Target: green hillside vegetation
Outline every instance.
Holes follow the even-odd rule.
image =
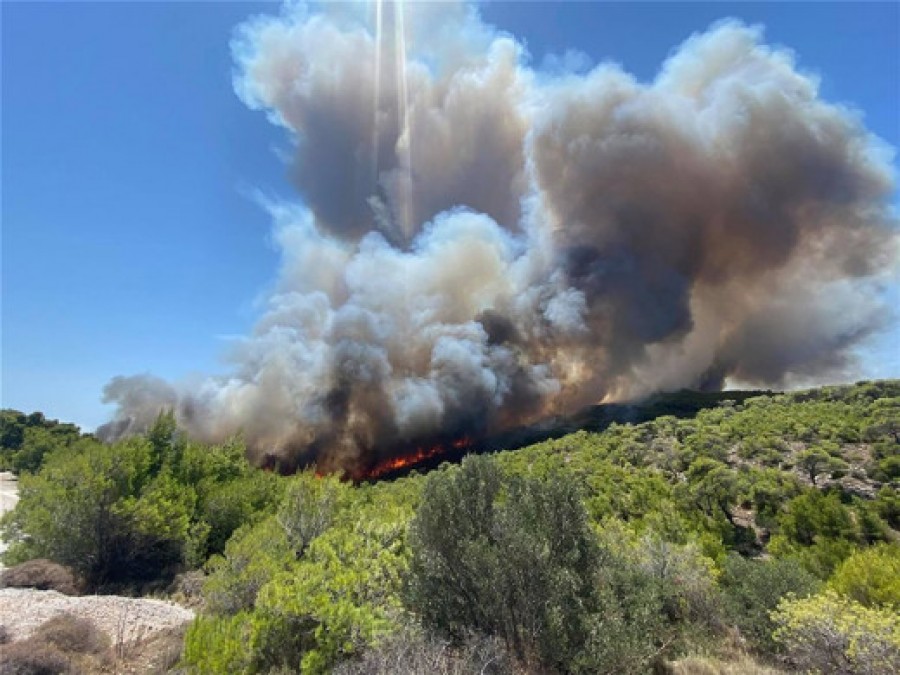
[[[192,442],[179,432],[171,415],[162,415],[149,434],[110,445],[34,416],[4,410],[0,462],[20,472],[21,500],[3,522],[9,544],[5,564],[45,557],[73,568],[92,590],[183,592],[175,576],[189,570],[202,570],[201,613],[188,631],[181,665],[190,673],[338,673],[647,673],[677,661],[709,673],[715,659],[778,669],[832,673],[900,673],[900,380],[726,400],[682,418],[667,414],[639,424],[612,423],[601,432],[583,430],[514,451],[472,457],[425,474],[360,485],[306,472],[286,478],[249,466],[240,437],[213,447]]]

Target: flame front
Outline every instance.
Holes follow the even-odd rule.
[[[441,443],[429,446],[420,446],[411,452],[392,457],[385,458],[360,474],[356,480],[371,480],[380,478],[397,471],[414,467],[426,461],[446,454],[454,450],[469,450],[473,445],[472,439],[468,437],[462,437],[449,443]]]

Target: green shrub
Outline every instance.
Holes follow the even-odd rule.
[[[896,544],[883,544],[857,552],[846,559],[836,571],[829,583],[830,588],[868,607],[892,607],[900,611],[900,547]]]
[[[224,555],[213,557],[208,564],[209,575],[203,584],[203,596],[206,608],[213,614],[233,614],[254,608],[259,590],[281,571],[288,569],[294,561],[294,555],[283,530],[273,516],[255,525],[242,528],[236,532],[226,545]]]
[[[799,597],[806,597],[816,592],[821,585],[818,579],[805,570],[798,562],[792,559],[754,560],[732,554],[726,559],[721,580],[721,584],[726,614],[730,622],[737,627],[752,646],[764,652],[775,652],[778,646],[772,639],[772,632],[775,627],[770,615],[781,600],[789,594]]]
[[[328,672],[339,660],[362,651],[396,629],[396,619],[401,613],[399,593],[407,562],[404,519],[397,513],[383,508],[360,511],[351,528],[331,528],[313,540],[302,559],[287,571],[276,576],[260,591],[252,621],[250,644],[254,668],[264,672],[278,668],[314,674]]]
[[[418,511],[411,526],[412,565],[408,598],[410,606],[431,627],[458,640],[473,630],[500,637],[520,661],[537,652],[548,668],[571,663],[589,635],[588,614],[597,607],[594,579],[598,551],[584,509],[571,482],[558,475],[545,480],[505,479],[490,459],[469,456],[458,470],[429,476]]]
[[[287,489],[285,497],[278,513],[278,521],[284,530],[290,543],[298,557],[302,556],[311,542],[331,525],[340,510],[348,500],[349,487],[334,476],[318,477],[310,470],[293,477]]]
[[[803,599],[783,599],[773,614],[773,619],[777,627],[773,637],[783,645],[791,661],[800,668],[830,675],[866,675],[878,673],[894,673],[900,671],[900,616],[895,611],[869,608],[827,589],[823,594]]]
[[[198,616],[190,625],[185,636],[182,658],[182,666],[190,673],[200,675],[238,674],[250,672],[249,635],[250,618],[248,613],[243,612],[230,616]]]
[[[662,644],[664,598],[651,573],[611,549],[601,549],[589,525],[587,515],[571,478],[555,471],[542,478],[506,477],[485,457],[469,457],[459,468],[429,476],[411,531],[412,559],[407,601],[428,627],[461,642],[472,630],[499,638],[514,657],[542,672],[644,672]]]

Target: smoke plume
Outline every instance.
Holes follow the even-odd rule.
[[[857,113],[819,99],[816,78],[798,71],[790,52],[765,46],[760,29],[726,21],[686,40],[649,83],[640,82],[617,66],[603,63],[585,74],[535,71],[521,42],[482,23],[475,8],[464,4],[375,2],[311,10],[293,7],[242,26],[235,41],[236,91],[246,103],[286,129],[296,148],[291,172],[302,202],[269,204],[282,257],[278,281],[254,330],[240,345],[231,374],[187,388],[143,376],[115,378],[104,394],[119,410],[102,432],[111,438],[143,429],[162,408],[173,408],[185,429],[198,438],[216,441],[241,430],[256,456],[277,455],[289,463],[359,473],[398,452],[463,437],[481,438],[510,427],[605,400],[627,399],[678,387],[721,388],[727,381],[776,386],[847,372],[853,348],[886,320],[878,288],[895,271],[900,260],[891,150],[866,131]]]

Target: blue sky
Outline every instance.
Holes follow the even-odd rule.
[[[2,406],[44,412],[92,429],[109,415],[100,401],[102,387],[113,375],[149,372],[170,379],[223,370],[227,336],[249,332],[257,315],[255,300],[274,279],[278,257],[269,239],[270,217],[249,197],[257,189],[282,196],[292,194],[278,150],[288,146],[284,132],[240,102],[232,91],[230,39],[234,27],[252,14],[277,11],[278,5],[254,3],[2,3]],[[524,40],[535,64],[548,54],[577,49],[595,63],[612,59],[644,81],[652,78],[667,55],[685,38],[722,18],[734,17],[765,26],[766,41],[794,49],[801,68],[821,76],[823,98],[860,109],[868,128],[896,148],[900,142],[900,3],[529,3],[507,2],[481,6],[484,19]],[[861,376],[900,377],[900,329],[896,322],[866,350]],[[900,303],[897,287],[889,290],[893,303]]]

